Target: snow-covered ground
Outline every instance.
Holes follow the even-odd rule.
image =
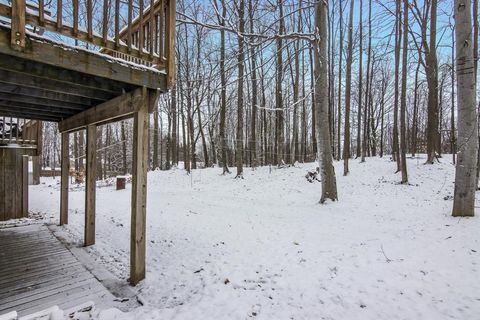
[[[350,176],[342,176],[342,163],[336,163],[339,202],[319,205],[320,183],[309,183],[305,178],[306,172],[315,170],[316,164],[312,163],[281,169],[263,167],[253,171],[246,167],[244,180],[234,180],[234,174],[222,176],[219,168],[196,170],[189,176],[182,170],[150,172],[148,177],[147,278],[136,289],[145,306],[125,314],[113,309],[100,312],[100,319],[260,319],[449,319],[480,320],[480,218],[451,218],[454,171],[450,156],[445,156],[438,165],[423,165],[424,158],[407,160],[411,185],[399,185],[400,176],[394,174],[395,165],[386,158],[367,159],[366,164],[351,160]],[[119,277],[127,277],[129,261],[130,186],[125,191],[115,191],[114,185],[97,188],[97,244],[87,251]],[[57,180],[45,178],[42,185],[31,187],[30,209],[57,218],[59,205]],[[82,242],[84,195],[81,188],[74,188],[70,194],[70,224],[64,229],[72,242]]]

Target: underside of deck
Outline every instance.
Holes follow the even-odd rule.
[[[57,306],[61,309],[66,310],[90,302],[101,308],[116,306],[115,298],[77,259],[64,245],[55,238],[46,226],[40,225],[33,225],[22,227],[16,227],[0,230],[0,315],[13,311],[22,316]]]
[[[27,34],[26,41],[26,48],[22,51],[13,50],[10,44],[11,31],[9,26],[0,23],[0,115],[59,122],[93,107],[141,87],[162,92],[167,92],[166,74],[164,72],[118,59],[99,53],[61,44],[33,34]]]

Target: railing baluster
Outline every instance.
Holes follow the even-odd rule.
[[[9,130],[9,143],[13,142],[12,141],[12,123],[13,119],[14,118],[10,117]]]
[[[167,14],[167,18],[165,23],[166,27],[165,37],[166,45],[166,54],[167,62],[166,60],[167,80],[167,86],[173,86],[175,82],[176,72],[175,57],[175,39],[176,17],[176,0],[169,0],[168,3]]]
[[[154,26],[154,0],[150,0],[150,8],[149,12],[150,16],[149,23],[149,45],[150,55],[152,58],[154,54],[153,39],[155,31],[156,30]]]
[[[171,24],[172,6],[175,7],[175,0],[122,0],[105,0],[98,2],[91,0],[86,0],[82,3],[77,0],[71,2],[73,16],[69,22],[63,23],[63,0],[57,0],[51,5],[47,0],[38,0],[38,12],[26,11],[25,0],[10,0],[12,4],[11,18],[12,24],[11,44],[15,49],[20,50],[25,47],[25,26],[26,20],[31,25],[43,28],[50,32],[57,32],[65,36],[71,37],[76,41],[83,41],[88,45],[92,44],[99,47],[103,47],[102,52],[112,55],[122,56],[129,61],[134,61],[149,66],[166,67],[166,61],[171,53],[169,52],[172,40],[169,31]],[[94,17],[103,21],[94,21]],[[48,9],[53,9],[53,15]],[[103,10],[99,9],[103,4]],[[50,16],[54,16],[53,20]]]
[[[11,29],[11,44],[14,49],[18,50],[22,50],[25,46],[25,33],[26,11],[26,4],[25,0],[12,0],[12,6]]]
[[[79,12],[79,4],[78,0],[73,0],[73,33],[75,37],[78,33]]]
[[[143,17],[144,11],[143,4],[143,0],[139,0],[139,19],[138,38],[138,44],[137,46],[139,50],[140,56],[141,56],[143,52],[144,42],[143,21],[144,20]]]
[[[160,5],[161,7],[159,17],[159,31],[157,36],[156,34],[157,42],[158,54],[160,58],[161,61],[164,56],[164,43],[163,43],[164,27],[166,5],[164,0],[160,0]]]
[[[120,0],[115,0],[115,47],[118,48],[119,46],[120,37],[119,36],[119,26],[120,8]]]
[[[158,55],[162,55],[161,54],[159,51],[159,34],[161,33],[161,29],[159,24],[160,18],[160,16],[156,14],[155,15],[155,29],[159,31],[156,34],[155,32],[154,43],[154,50]]]
[[[109,2],[108,0],[104,0],[103,5],[103,37],[104,45],[106,44],[108,36],[108,14],[108,8]]]
[[[128,0],[128,17],[127,36],[127,45],[129,52],[131,52],[132,44],[132,17],[133,5],[132,0]]]
[[[92,4],[92,0],[87,0],[87,25],[88,23],[87,29],[88,37],[90,41],[93,40],[93,30],[92,23],[93,25],[92,12],[93,11]]]
[[[61,31],[63,24],[63,13],[62,8],[63,10],[62,1],[63,0],[57,0],[57,30]]]
[[[44,26],[45,22],[44,9],[44,0],[39,0],[38,8],[39,16],[39,24],[42,26]]]

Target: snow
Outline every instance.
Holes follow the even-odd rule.
[[[189,176],[183,170],[155,171],[148,174],[147,253],[147,279],[135,288],[144,306],[126,313],[113,309],[95,311],[98,319],[264,319],[480,319],[480,222],[478,218],[451,218],[454,172],[451,156],[447,155],[436,165],[424,165],[425,157],[408,160],[410,185],[399,185],[400,176],[393,173],[396,165],[387,158],[367,158],[366,164],[351,160],[349,176],[341,176],[343,163],[335,162],[340,202],[319,205],[320,182],[310,183],[304,178],[306,173],[315,169],[315,162],[282,169],[263,167],[256,170],[245,168],[244,179],[234,179],[234,174],[222,176],[219,168],[196,170]],[[114,186],[106,184],[97,191],[97,244],[85,250],[116,276],[126,278],[129,270],[130,183],[126,190],[116,191]],[[59,179],[43,178],[43,185],[31,187],[30,209],[45,214],[48,219],[57,220],[59,204]],[[80,244],[83,236],[84,194],[80,186],[70,192],[70,224],[62,229],[69,241]]]

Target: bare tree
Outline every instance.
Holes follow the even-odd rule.
[[[243,155],[244,149],[243,142],[244,144],[243,131],[243,109],[244,99],[243,95],[244,81],[244,61],[245,57],[244,48],[244,40],[242,37],[238,37],[238,86],[237,109],[237,124],[236,147],[236,161],[237,171],[236,178],[243,178]],[[244,13],[245,9],[244,0],[240,0],[238,5],[239,23],[239,30],[241,33],[245,31],[245,24]]]
[[[353,24],[354,4],[354,0],[350,0],[349,26],[348,35],[348,45],[347,66],[346,75],[345,108],[344,137],[343,155],[344,165],[344,176],[348,175],[349,171],[348,163],[350,156],[350,113],[351,103],[352,71],[353,49]]]
[[[457,125],[458,129],[458,154],[455,177],[455,183],[454,200],[452,216],[474,216],[476,181],[476,166],[478,147],[475,82],[474,65],[474,56],[472,42],[472,33],[471,0],[455,0],[454,8],[455,12],[456,59],[457,81],[458,121]]]
[[[330,140],[329,127],[328,87],[327,41],[327,22],[328,0],[324,0],[316,3],[315,23],[317,36],[314,46],[315,60],[315,105],[317,133],[319,166],[321,178],[322,189],[321,194],[320,203],[324,203],[328,199],[334,201],[338,200],[335,174],[333,164],[333,158]]]
[[[406,137],[406,124],[407,90],[408,49],[408,0],[403,0],[403,11],[404,15],[403,24],[403,46],[402,69],[402,84],[401,91],[400,120],[400,146],[401,160],[400,158],[401,166],[401,176],[402,174],[401,183],[404,184],[408,184],[408,179],[406,157],[407,148]]]

